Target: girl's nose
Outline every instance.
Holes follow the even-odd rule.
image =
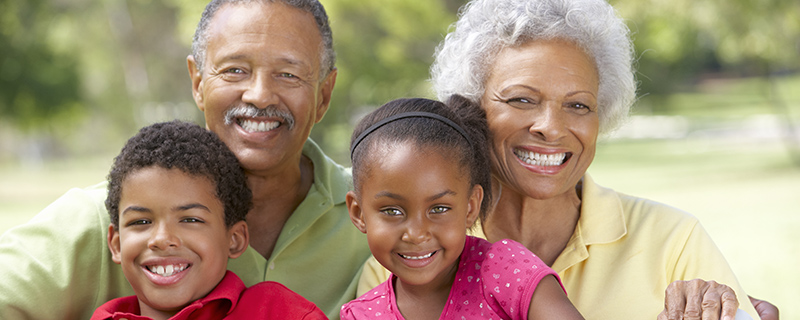
[[[423,215],[417,215],[417,218],[408,219],[406,229],[401,239],[403,241],[415,244],[423,243],[431,238],[430,226],[429,226],[427,218]]]

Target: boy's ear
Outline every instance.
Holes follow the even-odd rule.
[[[229,228],[228,235],[230,240],[229,253],[229,258],[233,259],[238,257],[245,252],[249,244],[249,233],[247,223],[244,221],[239,221]]]
[[[467,222],[466,228],[470,228],[480,216],[481,206],[483,199],[484,195],[484,191],[481,185],[477,184],[473,186],[472,191],[469,198],[468,207],[467,217],[466,224]]]
[[[363,233],[367,233],[366,225],[363,219],[362,211],[355,194],[353,191],[349,191],[346,195],[346,203],[351,220],[354,225]]]
[[[120,242],[120,238],[119,231],[115,229],[113,224],[110,224],[107,237],[107,244],[110,251],[112,255],[112,259],[116,264],[121,264]]]

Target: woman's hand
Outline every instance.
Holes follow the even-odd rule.
[[[698,279],[683,281],[676,281],[670,284],[666,290],[665,299],[665,309],[658,315],[658,320],[734,320],[739,304],[734,290],[726,285],[718,283],[714,281],[706,281]]]
[[[763,320],[779,320],[779,312],[777,307],[769,302],[764,300],[760,300],[749,296],[750,301],[754,306],[759,316]]]

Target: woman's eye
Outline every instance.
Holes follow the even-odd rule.
[[[399,210],[394,208],[389,208],[381,210],[382,213],[389,216],[399,216],[403,214],[402,211]]]
[[[527,109],[532,107],[535,106],[535,102],[533,100],[526,98],[514,98],[506,101],[507,104],[515,108],[522,109]]]
[[[431,212],[439,214],[444,213],[450,210],[450,208],[449,207],[441,206],[437,206],[433,208],[432,208]]]
[[[582,103],[572,103],[568,105],[571,108],[582,114],[588,113],[589,112],[593,110],[587,105]]]

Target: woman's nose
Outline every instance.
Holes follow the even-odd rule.
[[[565,134],[566,128],[566,119],[561,108],[557,104],[556,102],[547,102],[543,108],[537,108],[531,111],[531,120],[532,122],[529,128],[529,132],[534,135],[541,137],[545,141],[555,141],[561,138]]]

